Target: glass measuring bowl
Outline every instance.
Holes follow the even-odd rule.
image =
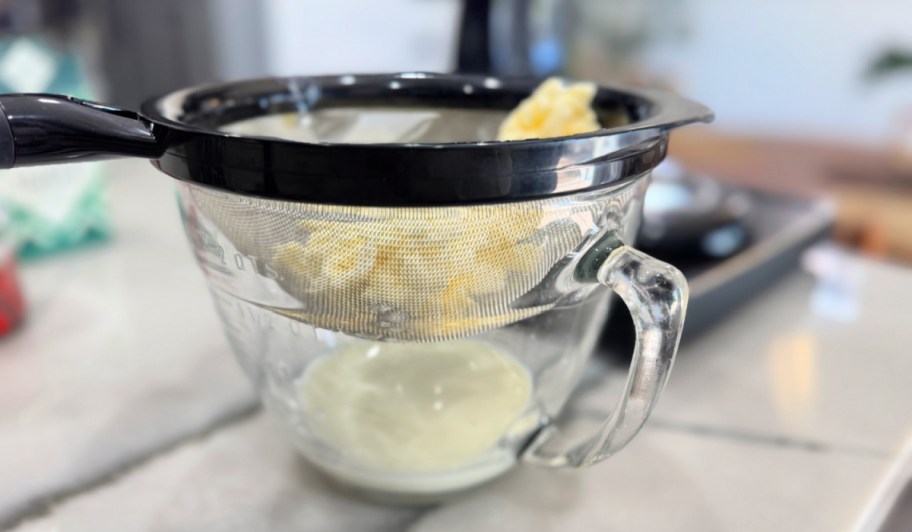
[[[464,489],[493,478],[520,461],[552,467],[584,467],[621,450],[645,422],[668,376],[683,323],[687,290],[680,272],[627,246],[635,232],[650,172],[664,157],[670,128],[712,118],[707,108],[670,94],[644,89],[599,86],[592,105],[604,129],[565,137],[504,142],[487,139],[412,139],[374,143],[278,138],[269,134],[231,131],[233,123],[292,112],[304,116],[339,108],[509,110],[532,91],[537,81],[420,73],[251,80],[186,89],[145,103],[142,114],[54,95],[0,95],[0,168],[116,156],[147,157],[163,172],[179,180],[179,200],[187,233],[237,356],[266,405],[310,461],[342,481],[369,490],[411,498],[430,497]],[[590,440],[564,448],[556,447],[554,419],[575,384],[607,310],[606,287],[616,291],[633,315],[639,337],[626,388],[609,418]]]
[[[612,454],[636,433],[657,397],[671,364],[686,307],[686,286],[678,271],[619,243],[636,233],[648,175],[617,187],[534,201],[543,214],[542,229],[560,221],[565,243],[563,253],[539,285],[521,297],[547,302],[551,310],[463,339],[424,343],[393,343],[360,338],[302,323],[291,310],[301,305],[281,287],[281,274],[265,262],[242,252],[205,214],[212,192],[187,184],[180,185],[180,206],[186,228],[233,349],[266,406],[305,456],[327,473],[353,486],[410,499],[446,494],[489,480],[521,461],[564,467],[588,465]],[[631,370],[631,386],[605,432],[589,444],[550,456],[539,448],[549,438],[551,424],[575,386],[608,312],[608,285],[626,299],[636,317],[641,340]],[[416,216],[439,217],[442,210],[497,209],[499,205],[415,209],[389,208],[383,212],[390,225],[413,223]],[[330,369],[345,376],[338,382],[314,381],[313,372],[343,356],[349,359]],[[259,202],[257,208],[270,213],[282,207],[273,202]],[[527,381],[504,392],[510,377]],[[456,253],[467,243],[455,241],[449,251]],[[309,208],[298,205],[300,217],[307,219]],[[518,396],[513,403],[503,406],[505,395]],[[473,373],[472,364],[488,367]]]

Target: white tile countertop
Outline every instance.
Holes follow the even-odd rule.
[[[111,164],[111,202],[115,234],[112,242],[25,264],[20,270],[29,313],[22,329],[0,343],[0,480],[0,528],[26,514],[39,511],[44,504],[90,485],[176,443],[251,410],[256,403],[253,392],[232,360],[202,277],[193,260],[181,228],[172,185],[147,162]]]
[[[820,251],[809,263],[818,276],[796,271],[706,333],[684,345],[659,406],[644,431],[622,453],[586,472],[561,473],[525,467],[445,505],[423,509],[374,505],[337,490],[300,459],[265,415],[255,409],[253,395],[233,360],[181,230],[169,181],[143,162],[113,164],[111,193],[117,237],[109,244],[27,265],[22,272],[32,311],[26,328],[0,344],[0,515],[0,524],[18,531],[325,530],[497,531],[512,525],[528,530],[755,530],[800,531],[853,529],[912,433],[912,329],[900,303],[912,301],[912,270],[831,251]],[[600,420],[608,410],[624,373],[597,357],[567,415],[583,424]]]

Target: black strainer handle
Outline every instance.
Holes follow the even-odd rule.
[[[61,95],[47,94],[0,94],[0,169],[17,167],[124,157],[158,158],[164,153],[166,132],[137,113]]]

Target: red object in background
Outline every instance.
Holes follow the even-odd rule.
[[[0,245],[0,336],[4,336],[14,329],[22,320],[24,316],[24,301],[19,286],[16,265],[15,253],[11,248],[4,249]]]

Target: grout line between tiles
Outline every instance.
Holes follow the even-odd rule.
[[[687,423],[683,423],[660,419],[651,419],[648,424],[654,429],[684,433],[696,436],[711,437],[765,446],[789,448],[814,453],[821,453],[836,452],[872,458],[887,458],[891,455],[887,450],[859,445],[833,443],[812,439],[791,437],[787,435],[758,433],[740,429],[717,427],[706,425]]]
[[[62,489],[30,502],[18,511],[0,521],[0,531],[10,531],[28,521],[51,514],[56,507],[69,500],[115,482],[147,464],[182,447],[205,439],[222,430],[250,419],[260,410],[259,401],[254,401],[237,407],[191,433],[180,436],[152,451],[119,464],[111,471],[81,485]]]
[[[859,445],[841,444],[805,438],[799,438],[778,434],[755,432],[747,430],[692,423],[677,422],[652,416],[647,422],[644,428],[661,431],[674,432],[700,437],[720,439],[760,446],[785,448],[814,453],[823,453],[836,452],[871,458],[890,458],[891,452],[887,449]],[[594,409],[575,409],[573,415],[587,418],[603,420],[608,417],[608,413]]]

